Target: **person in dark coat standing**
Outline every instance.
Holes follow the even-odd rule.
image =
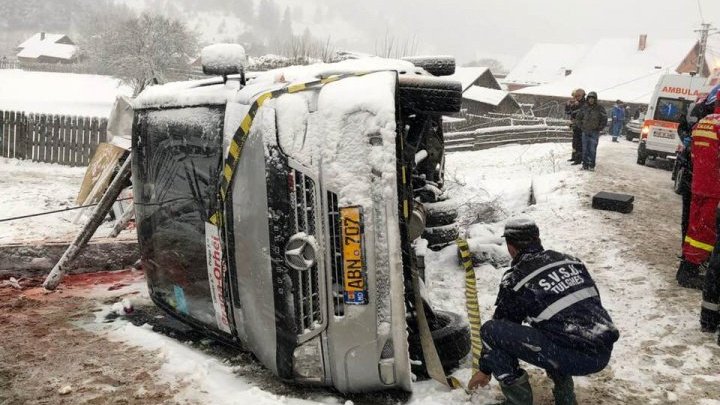
[[[468,389],[486,386],[493,375],[499,381],[501,389],[507,399],[505,404],[518,405],[532,405],[533,397],[527,374],[519,365],[519,359],[544,369],[554,383],[553,393],[556,404],[570,405],[575,403],[573,376],[582,376],[598,372],[608,365],[614,343],[619,339],[619,333],[601,302],[598,290],[587,269],[579,259],[554,251],[544,249],[540,242],[538,226],[530,219],[517,219],[506,222],[504,234],[513,265],[502,278],[493,318],[481,327],[483,350],[478,366],[479,371],[471,378]]]
[[[590,92],[587,97],[585,105],[581,108],[576,117],[576,122],[582,130],[583,156],[582,159],[582,169],[593,171],[596,164],[596,155],[600,131],[607,125],[608,117],[604,107],[598,104],[598,98],[596,92]]]
[[[582,89],[577,89],[572,92],[572,99],[567,102],[565,106],[565,114],[571,122],[570,126],[573,132],[572,148],[573,148],[571,157],[568,161],[573,162],[572,165],[582,164],[582,129],[577,125],[576,120],[577,114],[584,105],[585,103],[585,91]]]

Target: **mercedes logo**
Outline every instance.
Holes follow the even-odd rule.
[[[285,258],[288,265],[295,270],[307,270],[314,266],[316,262],[317,245],[314,237],[303,233],[299,233],[292,236],[286,246],[285,251]]]

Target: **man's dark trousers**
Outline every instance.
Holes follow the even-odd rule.
[[[585,349],[577,349],[560,345],[550,339],[539,329],[505,320],[490,320],[481,327],[481,336],[483,343],[482,365],[481,369],[490,369],[498,381],[506,381],[517,376],[519,366],[518,359],[546,370],[551,378],[566,376],[582,376],[598,372],[606,366],[610,359],[611,351],[603,348],[597,352]]]
[[[582,130],[576,126],[574,126],[573,129],[572,150],[573,148],[572,157],[572,161],[579,163],[582,161],[583,153]]]

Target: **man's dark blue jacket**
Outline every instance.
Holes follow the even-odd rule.
[[[595,284],[583,263],[576,258],[550,250],[544,250],[539,244],[525,249],[513,259],[511,270],[506,272],[502,280],[496,304],[494,319],[502,319],[520,323],[524,321],[543,332],[558,345],[594,352],[604,352],[612,349],[613,343],[618,340],[619,334],[606,310],[602,306],[598,290]]]

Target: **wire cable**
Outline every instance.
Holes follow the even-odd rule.
[[[91,204],[80,206],[66,208],[57,210],[49,211],[38,213],[19,216],[0,219],[0,223],[2,222],[6,222],[20,219],[24,219],[34,217],[48,215],[57,213],[62,212],[75,210],[95,206],[99,204],[97,203]],[[128,197],[124,198],[115,200],[116,202],[128,200],[132,200],[132,197]]]

